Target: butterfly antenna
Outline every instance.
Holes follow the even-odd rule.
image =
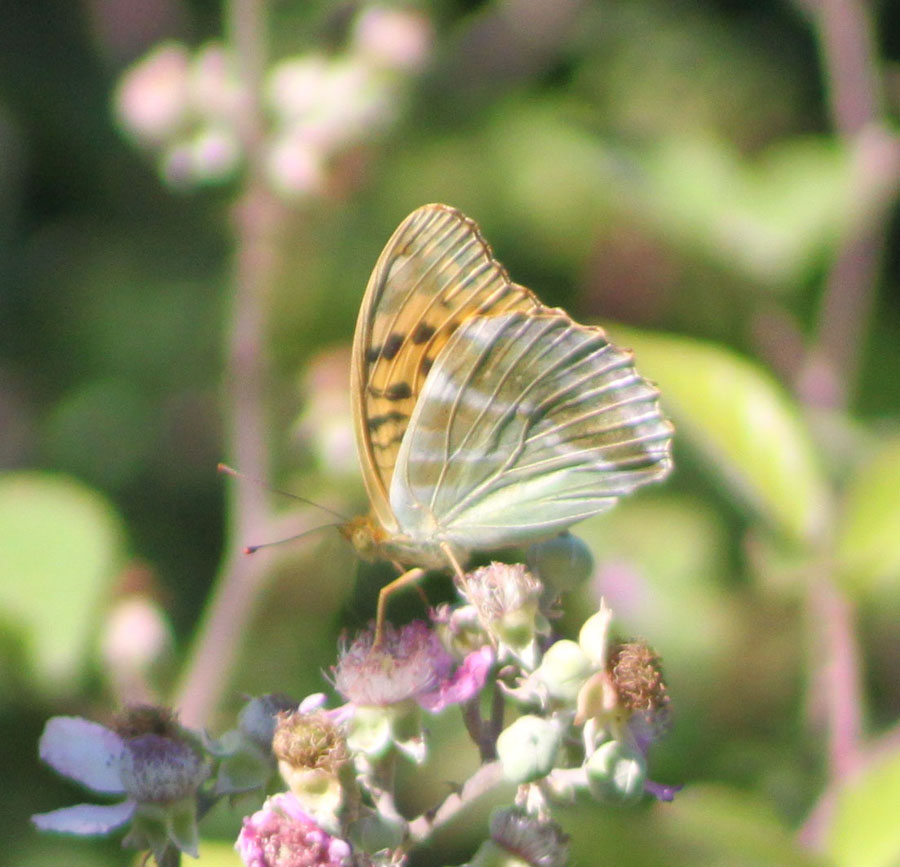
[[[217,468],[218,472],[232,477],[251,482],[273,492],[294,500],[298,501],[322,510],[330,514],[344,523],[348,522],[349,518],[327,507],[296,494],[272,487],[264,481],[241,472],[223,463],[218,463]],[[325,526],[339,526],[337,525],[322,525]]]
[[[243,549],[243,554],[252,554],[261,549],[271,547],[285,543],[295,541],[313,533],[321,529],[336,527],[340,527],[340,524],[324,524],[307,530],[295,535],[278,540],[245,547]]]

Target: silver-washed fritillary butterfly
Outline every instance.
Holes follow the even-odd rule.
[[[448,205],[429,204],[411,213],[393,234],[376,263],[359,313],[352,354],[351,395],[357,445],[372,514],[349,522],[341,529],[361,554],[426,568],[452,565],[458,573],[469,552],[514,546],[547,538],[615,504],[617,498],[670,472],[672,427],[659,410],[658,391],[635,371],[631,353],[612,345],[601,328],[577,324],[563,310],[544,307],[531,291],[511,281],[472,221]]]

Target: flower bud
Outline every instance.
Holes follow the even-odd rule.
[[[606,606],[605,601],[601,600],[600,609],[583,624],[579,633],[579,644],[591,661],[595,668],[605,668],[607,656],[607,648],[609,641],[609,629],[613,614],[611,609]]]
[[[545,686],[550,697],[559,701],[570,702],[575,701],[584,682],[591,676],[592,670],[591,662],[576,642],[562,638],[550,646],[545,653],[540,666],[535,672],[535,676]]]
[[[279,713],[289,711],[297,707],[297,702],[282,693],[272,693],[249,699],[239,713],[238,718],[238,725],[240,732],[267,751],[271,749],[273,736],[277,725]]]
[[[528,566],[533,573],[539,576],[542,582],[556,594],[569,592],[589,579],[594,569],[594,562],[590,550],[582,540],[566,531],[550,539],[535,543],[528,548],[527,557]]]
[[[497,741],[497,752],[502,765],[505,778],[511,782],[518,784],[530,782],[543,778],[552,771],[561,743],[561,734],[559,726],[555,722],[532,715],[526,715],[517,719],[501,733]]]
[[[638,801],[642,796],[646,779],[646,762],[640,751],[614,740],[602,744],[587,760],[585,767],[590,792],[597,800],[609,803],[629,804]]]
[[[276,765],[272,750],[272,741],[278,714],[296,707],[296,701],[282,694],[270,694],[249,699],[240,712],[238,718],[238,728],[227,732],[218,739],[207,738],[205,744],[208,751],[220,760],[217,771],[215,790],[216,794],[234,794],[265,788],[275,772]]]

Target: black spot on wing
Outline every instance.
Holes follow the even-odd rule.
[[[383,391],[383,397],[390,401],[404,400],[412,396],[412,391],[410,385],[406,382],[396,382]]]
[[[415,344],[421,344],[426,342],[434,335],[435,331],[434,327],[423,321],[418,323],[411,336],[412,342]]]
[[[408,420],[408,414],[394,410],[387,413],[369,418],[367,424],[370,431],[375,431],[384,424],[390,423],[402,422]]]
[[[403,345],[404,339],[403,335],[395,332],[389,335],[382,348],[381,355],[388,360],[392,360],[397,354]]]
[[[406,382],[397,382],[384,389],[379,389],[371,385],[367,386],[367,390],[369,395],[377,399],[382,399],[390,401],[395,401],[404,400],[412,396],[412,391],[410,385]]]
[[[399,352],[404,342],[404,338],[401,334],[395,333],[391,333],[383,345],[374,345],[369,347],[365,353],[365,360],[370,364],[374,363],[383,358],[391,361]]]

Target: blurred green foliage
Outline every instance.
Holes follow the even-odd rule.
[[[674,803],[621,811],[580,803],[561,814],[578,864],[889,865],[900,862],[898,758],[891,750],[837,799],[822,856],[801,849],[795,834],[827,786],[825,737],[808,712],[818,699],[807,642],[807,590],[814,568],[828,568],[853,606],[866,673],[865,715],[876,735],[900,717],[900,445],[900,315],[896,221],[887,209],[887,254],[877,280],[876,310],[854,355],[861,374],[848,411],[812,412],[795,397],[800,365],[841,238],[878,191],[860,194],[852,147],[832,131],[814,26],[789,2],[559,2],[538,35],[518,33],[507,2],[431,3],[436,35],[434,62],[393,131],[367,147],[339,193],[292,211],[270,318],[273,483],[351,511],[365,507],[352,452],[321,462],[325,415],[295,421],[316,396],[305,371],[329,348],[349,345],[363,288],[380,248],[403,216],[427,201],[446,201],[474,217],[514,278],[581,320],[606,322],[615,341],[631,346],[676,423],[676,472],[668,483],[581,527],[598,560],[597,579],[567,603],[561,629],[580,623],[605,593],[627,633],[639,633],[663,653],[676,709],[674,730],[650,758],[654,778],[688,785]],[[219,4],[128,0],[80,4],[50,0],[7,8],[0,38],[0,675],[0,727],[5,784],[3,864],[126,864],[116,844],[37,839],[27,815],[77,801],[80,795],[37,764],[36,745],[44,717],[60,712],[107,719],[115,700],[99,649],[106,617],[136,568],[145,576],[140,589],[163,605],[176,629],[176,659],[183,659],[222,555],[260,539],[225,538],[222,483],[214,467],[224,455],[222,361],[230,307],[232,187],[190,194],[169,190],[115,129],[109,98],[123,69],[162,37],[176,36],[194,45],[221,33]],[[375,609],[353,585],[369,576],[331,530],[283,553],[245,640],[219,722],[224,727],[244,692],[320,690],[342,624],[363,622]],[[335,42],[343,4],[272,3],[275,57]],[[456,728],[439,719],[433,729],[452,749],[437,752],[430,785],[408,793],[408,807],[424,810],[460,772]],[[887,3],[874,9],[889,112],[895,112],[900,13]],[[202,863],[227,864],[239,812],[210,816]],[[440,856],[426,852],[417,864],[463,861],[485,822],[479,814]],[[158,675],[162,691],[171,688],[179,671],[171,661]],[[397,604],[420,614],[415,598]]]

